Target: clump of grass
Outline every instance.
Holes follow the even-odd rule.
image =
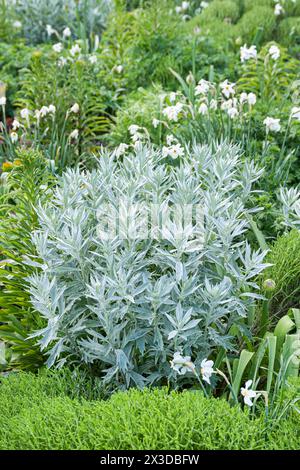
[[[230,23],[236,23],[240,16],[240,11],[238,3],[234,1],[230,0],[216,0],[211,2],[207,8],[200,14],[204,22],[209,21],[214,19],[218,19]]]
[[[243,15],[239,21],[235,26],[234,31],[235,36],[240,38],[242,42],[247,42],[251,44],[258,43],[262,44],[262,43],[272,39],[272,35],[276,26],[276,18],[273,11],[270,7],[262,5],[248,11]]]
[[[278,29],[278,41],[282,44],[293,49],[294,46],[299,47],[300,41],[300,17],[289,17],[283,19],[280,23]]]
[[[300,290],[300,234],[298,230],[292,230],[292,231],[278,238],[275,242],[272,249],[268,255],[267,261],[273,265],[266,269],[263,278],[266,279],[273,279],[275,282],[275,287],[270,300],[270,311],[274,319],[283,316],[291,307],[300,308],[300,298],[299,294]]]

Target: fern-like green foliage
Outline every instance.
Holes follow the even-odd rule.
[[[130,88],[136,88],[137,85],[144,86],[154,80],[166,81],[169,74],[169,67],[176,67],[176,56],[180,50],[182,34],[184,24],[178,15],[175,15],[170,12],[170,1],[162,2],[154,0],[147,9],[138,9],[133,12],[127,12],[121,9],[116,12],[108,26],[107,30],[103,36],[102,49],[110,62],[117,52],[119,62],[123,65],[126,74],[126,70],[130,69],[130,74],[128,77]]]
[[[294,228],[293,230],[277,239],[268,255],[268,262],[274,264],[265,271],[263,279],[273,279],[275,283],[275,288],[271,295],[270,304],[270,312],[274,319],[281,317],[292,307],[296,308],[300,308],[300,232]]]
[[[173,0],[163,2],[156,0],[151,2],[145,3],[145,7],[129,12],[121,8],[116,11],[112,16],[107,28],[103,35],[100,46],[102,58],[108,74],[116,64],[123,64],[123,84],[127,90],[134,91],[140,86],[145,88],[155,82],[161,83],[162,86],[171,89],[176,85],[176,81],[170,72],[171,68],[186,76],[193,68],[201,69],[203,74],[208,72],[210,65],[214,65],[218,71],[227,66],[227,59],[224,54],[224,42],[214,41],[212,37],[208,37],[204,29],[202,34],[195,33],[196,21],[183,21],[180,15],[175,13]]]
[[[300,16],[296,17],[289,17],[284,19],[280,22],[277,34],[278,34],[278,41],[286,47],[287,47],[292,51],[299,53],[300,43]]]
[[[269,53],[269,48],[277,43],[271,42],[265,45],[259,52],[257,60],[250,60],[243,65],[241,76],[238,81],[238,86],[241,91],[253,92],[260,96],[265,106],[269,105],[275,102],[283,101],[283,96],[286,100],[293,93],[292,85],[299,75],[300,68],[300,64],[298,60],[290,56],[285,48],[277,45],[280,51],[280,56],[277,60],[273,60]]]
[[[48,169],[46,159],[40,154],[34,151],[20,152],[10,172],[1,176],[5,175],[1,197],[0,214],[0,324],[0,341],[5,343],[8,349],[7,356],[8,367],[27,369],[35,369],[41,365],[43,361],[42,355],[32,340],[26,339],[31,332],[44,324],[40,316],[32,307],[26,287],[27,283],[27,277],[33,272],[34,268],[26,263],[27,256],[34,256],[35,250],[31,240],[32,231],[37,227],[37,218],[35,207],[39,201],[46,201],[48,197],[47,187],[52,181],[52,175]]]
[[[54,52],[44,53],[38,50],[33,56],[28,69],[23,72],[21,87],[15,104],[20,108],[28,108],[33,116],[36,109],[52,104],[56,108],[54,125],[51,125],[51,120],[40,120],[38,139],[33,143],[43,150],[49,159],[55,161],[57,167],[61,169],[67,165],[71,165],[80,159],[87,159],[87,152],[91,153],[98,147],[103,133],[107,130],[109,121],[106,115],[106,106],[109,106],[110,98],[97,75],[97,67],[90,63],[88,56],[83,56],[77,60],[71,61],[60,67],[57,63],[57,56]],[[79,137],[70,144],[69,136],[74,129],[78,129]],[[73,113],[69,111],[76,102],[79,106],[79,113]],[[31,143],[36,135],[33,129]]]

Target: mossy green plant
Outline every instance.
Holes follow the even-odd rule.
[[[247,11],[240,19],[234,28],[234,34],[236,38],[240,38],[241,42],[245,42],[249,44],[261,44],[267,41],[272,39],[272,35],[275,29],[276,25],[276,17],[274,14],[273,9],[267,6],[258,6],[257,8]]]
[[[263,280],[270,279],[274,280],[275,286],[269,303],[270,313],[275,319],[279,318],[286,314],[291,307],[300,308],[299,291],[300,293],[300,232],[297,230],[293,230],[288,233],[278,238],[275,242],[267,257],[267,261],[273,265],[266,269],[263,276]]]
[[[142,450],[148,449],[159,450],[171,449],[180,450],[227,450],[264,449],[297,449],[299,445],[299,418],[292,414],[286,419],[281,419],[280,426],[274,426],[268,433],[263,417],[250,419],[249,413],[236,406],[231,408],[227,401],[204,397],[201,392],[170,392],[165,388],[139,391],[133,389],[128,392],[118,392],[108,400],[88,400],[78,397],[70,396],[69,389],[74,386],[74,381],[68,372],[71,387],[67,387],[66,374],[61,372],[50,375],[47,371],[37,376],[26,373],[13,375],[2,379],[0,385],[0,449],[54,449],[63,450],[78,449],[99,450],[103,449]]]
[[[203,22],[209,21],[211,20],[218,19],[230,24],[237,22],[240,16],[240,10],[238,2],[231,0],[215,0],[209,4],[207,8],[201,13],[201,15]]]
[[[283,19],[280,23],[278,29],[278,41],[282,44],[289,47],[293,50],[294,47],[300,45],[300,17],[289,17]]]

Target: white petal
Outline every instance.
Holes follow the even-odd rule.
[[[251,386],[253,381],[252,380],[248,380],[245,385],[246,390],[247,389]]]
[[[207,360],[206,363],[206,367],[208,368],[212,368],[214,364],[215,363],[211,360]]]
[[[175,361],[180,359],[181,361],[182,357],[181,354],[179,352],[175,352],[174,355],[174,359]]]
[[[206,381],[209,385],[210,383],[210,381],[209,377],[208,377],[205,375],[202,376],[202,377],[204,381]]]
[[[245,404],[246,404],[251,407],[253,404],[251,400],[247,395],[245,398],[244,396],[244,400]]]

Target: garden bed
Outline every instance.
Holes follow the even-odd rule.
[[[15,0],[0,0],[0,448],[18,450],[260,450],[299,449],[300,290],[300,0]]]

